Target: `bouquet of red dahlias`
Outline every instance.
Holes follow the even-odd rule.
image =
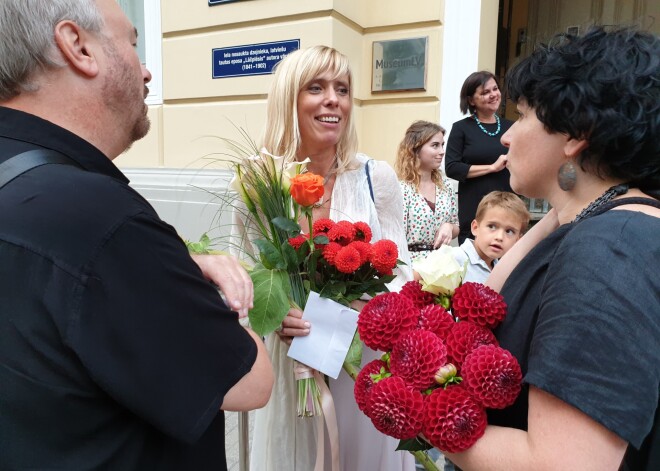
[[[301,262],[301,270],[310,290],[319,293],[321,297],[328,298],[346,306],[366,294],[373,296],[381,292],[388,291],[385,285],[394,279],[393,270],[398,264],[398,249],[395,243],[386,239],[371,243],[372,233],[371,228],[364,222],[333,221],[329,219],[320,219],[313,223],[309,234],[300,234],[289,239],[289,243],[296,251]]]
[[[296,228],[288,241],[295,251],[299,262],[299,270],[302,275],[306,289],[345,306],[367,294],[371,296],[388,291],[386,284],[394,279],[393,269],[398,265],[398,248],[394,242],[384,239],[371,243],[372,231],[368,224],[363,222],[333,221],[329,219],[321,219],[312,223],[311,210],[308,206],[302,208],[309,222],[309,231],[306,235]],[[312,416],[318,412],[318,386],[315,379],[308,374],[302,374],[298,382],[298,416]],[[361,356],[361,343],[356,334],[350,348],[352,360],[345,364],[345,369],[355,377]],[[296,201],[297,178],[291,180],[291,191]]]
[[[506,316],[506,305],[499,294],[482,284],[468,282],[441,294],[428,292],[423,289],[429,283],[412,281],[405,284],[400,293],[387,293],[376,296],[359,312],[358,332],[366,346],[385,352],[381,359],[368,363],[358,374],[354,391],[358,408],[368,416],[379,431],[402,441],[398,449],[414,452],[428,470],[436,470],[435,465],[420,452],[433,446],[449,452],[460,452],[472,446],[483,434],[487,425],[485,408],[501,409],[513,404],[521,389],[522,375],[518,361],[506,350],[500,347],[492,331]]]

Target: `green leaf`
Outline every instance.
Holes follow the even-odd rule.
[[[319,293],[320,297],[335,299],[344,295],[346,291],[346,283],[340,281],[336,281],[325,284]]]
[[[424,451],[430,449],[434,447],[419,438],[412,438],[414,439],[400,440],[400,441],[395,451]]]
[[[250,310],[248,315],[251,327],[258,335],[263,336],[273,332],[281,324],[289,309],[290,304],[287,295],[290,290],[288,275],[285,271],[279,270],[257,269],[249,273],[254,286],[254,307]]]
[[[205,232],[200,238],[199,242],[192,242],[188,240],[184,241],[189,252],[195,254],[205,254],[209,253],[209,248],[211,244],[211,240]]]
[[[288,218],[281,216],[279,216],[272,219],[272,222],[277,228],[290,234],[298,235],[301,231],[300,225],[294,221]]]
[[[286,266],[285,268],[292,271],[297,269],[299,264],[298,261],[298,256],[295,250],[288,242],[289,241],[284,241],[281,246],[282,255]]]
[[[358,332],[356,329],[356,331],[344,361],[345,364],[348,364],[359,371],[361,366],[362,358],[363,345]]]
[[[307,243],[305,243],[300,246],[296,252],[297,254],[298,264],[302,264],[305,259],[307,258],[310,253],[310,245]]]
[[[327,235],[323,234],[319,234],[321,235],[318,235],[313,238],[313,242],[316,244],[327,245],[329,242]]]
[[[260,258],[264,266],[269,269],[286,269],[287,267],[286,262],[277,247],[269,240],[260,239],[255,241],[254,244],[258,247],[260,254]]]

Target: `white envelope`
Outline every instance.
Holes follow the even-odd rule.
[[[329,299],[320,297],[318,293],[311,292],[307,301],[303,314],[303,319],[308,320],[312,325],[309,335],[302,337],[294,337],[288,352],[288,356],[325,374],[335,379],[338,377],[355,333],[357,326],[358,312]]]

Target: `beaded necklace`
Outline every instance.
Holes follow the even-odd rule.
[[[592,202],[578,214],[572,222],[574,223],[579,221],[588,217],[606,203],[610,201],[615,197],[626,193],[629,187],[628,184],[620,184],[611,187],[595,200]]]
[[[493,137],[497,136],[500,132],[501,128],[500,117],[496,114],[494,115],[496,120],[497,126],[497,128],[495,132],[490,132],[486,130],[478,118],[476,112],[473,116],[478,126],[483,132],[489,136]]]

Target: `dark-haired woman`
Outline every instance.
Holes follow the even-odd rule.
[[[506,156],[507,150],[500,142],[500,138],[513,123],[497,115],[501,102],[501,95],[497,79],[491,72],[480,71],[471,74],[464,82],[460,94],[460,108],[462,113],[470,116],[453,124],[448,140],[445,161],[445,171],[448,177],[458,181],[458,211],[460,231],[458,237],[459,244],[463,243],[466,238],[471,237],[471,223],[476,213],[476,209],[483,196],[493,191],[512,191],[509,182],[509,173],[506,169]]]
[[[548,199],[554,210],[514,246],[490,277],[501,277],[503,268],[542,235],[537,229],[549,232],[513,269],[501,290],[510,312],[496,332],[500,345],[515,354],[523,370],[523,389],[513,406],[489,415],[489,427],[473,447],[462,453],[447,456],[465,470],[547,470],[648,471],[660,469],[658,400],[660,380],[660,205],[660,39],[652,34],[623,29],[608,32],[598,27],[582,37],[560,36],[548,46],[541,46],[508,73],[507,92],[516,103],[521,117],[501,139],[509,149],[508,162],[513,190],[525,196]]]

